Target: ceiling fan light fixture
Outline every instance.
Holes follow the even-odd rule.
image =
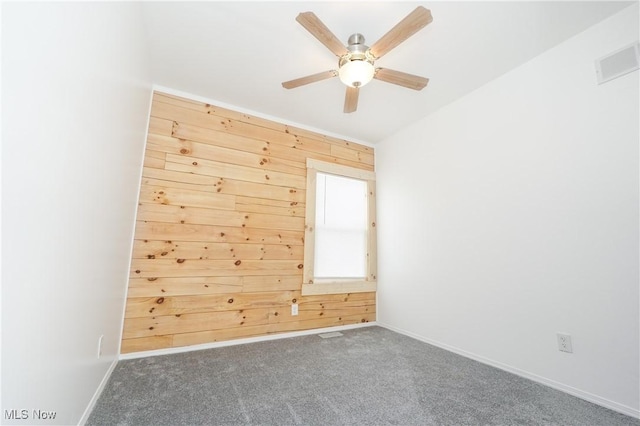
[[[375,72],[373,64],[366,60],[350,60],[341,65],[338,72],[340,80],[347,86],[360,88],[365,85],[373,79]]]
[[[358,102],[359,88],[365,85],[374,78],[389,83],[415,90],[422,90],[430,80],[426,78],[386,68],[375,68],[373,63],[432,21],[431,12],[422,6],[418,6],[370,47],[366,45],[364,36],[359,33],[352,34],[348,39],[348,45],[344,46],[340,41],[313,12],[308,11],[300,13],[296,19],[307,31],[339,58],[337,72],[335,69],[310,75],[281,83],[286,90],[338,76],[347,87],[343,112],[350,113],[356,111]]]

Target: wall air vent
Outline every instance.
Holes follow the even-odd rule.
[[[595,61],[596,73],[598,84],[602,84],[626,74],[640,69],[640,43],[636,42],[628,46],[624,47],[605,56],[600,58]]]

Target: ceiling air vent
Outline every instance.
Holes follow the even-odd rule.
[[[639,69],[640,65],[640,43],[636,42],[596,60],[595,65],[598,84],[602,84],[621,76]]]

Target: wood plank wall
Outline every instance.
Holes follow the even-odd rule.
[[[140,194],[123,334],[122,353],[184,346],[275,333],[375,321],[375,292],[301,297],[302,286],[306,175],[306,159],[310,158],[371,170],[374,166],[374,153],[372,148],[176,96],[155,92],[153,99]],[[299,316],[291,316],[291,303],[299,303]]]

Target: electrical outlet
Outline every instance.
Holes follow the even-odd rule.
[[[97,358],[100,358],[102,354],[102,350],[104,335],[101,335],[98,340],[98,347]]]
[[[298,314],[298,305],[299,304],[295,303],[291,305],[291,315],[293,316],[297,316]]]
[[[569,334],[561,333],[557,333],[557,337],[558,347],[559,350],[564,352],[571,353],[573,352],[572,348],[572,344],[571,337]]]

